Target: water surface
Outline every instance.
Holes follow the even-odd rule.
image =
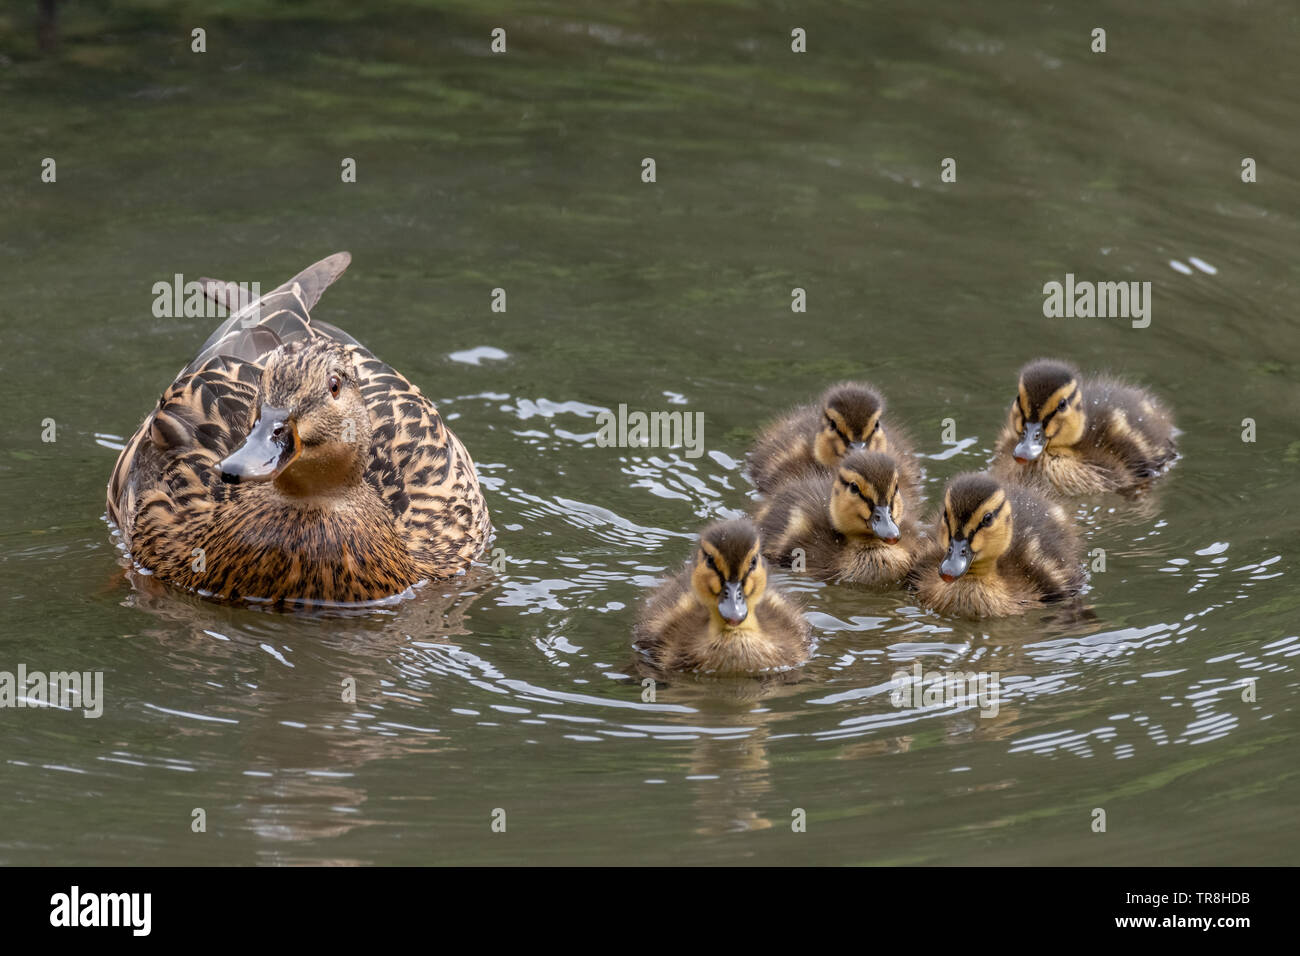
[[[1300,604],[1295,588],[1298,353],[1297,12],[1287,3],[1161,7],[988,4],[638,5],[407,3],[385,16],[348,5],[235,2],[169,12],[143,2],[67,9],[61,53],[39,58],[18,12],[0,17],[0,302],[2,669],[103,671],[107,703],[99,720],[56,709],[0,710],[0,863],[937,863],[1252,864],[1293,862]],[[630,629],[644,592],[685,558],[701,525],[750,505],[742,458],[758,426],[841,377],[874,381],[924,452],[931,504],[949,476],[985,464],[1021,363],[1045,353],[1144,382],[1176,409],[1184,458],[1142,508],[1107,498],[1077,503],[1088,547],[1106,550],[1107,571],[1090,575],[1087,618],[1042,613],[974,625],[918,611],[907,600],[781,578],[808,603],[820,646],[797,680],[777,687],[680,681],[646,702],[631,675]],[[178,273],[273,285],[340,248],[355,260],[315,313],[353,334],[432,396],[476,458],[506,569],[430,586],[400,607],[355,616],[290,616],[217,606],[124,576],[102,511],[115,451],[216,321],[152,316],[152,284]],[[1043,318],[1042,285],[1065,277],[1152,282],[1153,323]],[[972,706],[895,708],[890,676],[918,661],[927,669],[997,671],[1004,682],[999,715],[980,719]],[[704,412],[706,453],[596,447],[596,413],[618,408]],[[188,53],[189,30],[207,26],[208,54]],[[492,27],[508,29],[508,55],[487,52]],[[808,30],[809,53],[790,53],[791,27]],[[1096,25],[1108,28],[1108,53],[1088,51]],[[38,181],[45,156],[57,159],[57,184]],[[790,313],[792,288],[807,290],[808,313]],[[939,181],[942,158],[957,159],[957,183]],[[342,158],[357,160],[357,183],[340,183]],[[1258,160],[1258,183],[1240,181],[1245,156]],[[656,158],[657,183],[641,183],[642,158]],[[790,832],[794,809],[807,811],[807,833]],[[207,833],[190,832],[194,808],[206,811]],[[507,312],[489,308],[496,287],[507,289]]]

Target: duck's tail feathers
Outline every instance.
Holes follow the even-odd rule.
[[[343,344],[359,344],[349,335],[326,323],[311,323],[310,313],[325,291],[347,268],[351,261],[350,253],[343,251],[318,261],[272,291],[253,300],[244,285],[208,278],[198,280],[207,296],[232,312],[214,331],[185,371],[192,371],[201,367],[214,356],[223,355],[251,362],[282,343],[322,334]]]

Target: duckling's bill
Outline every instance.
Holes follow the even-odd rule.
[[[735,627],[741,625],[748,616],[748,609],[742,583],[738,581],[724,582],[722,591],[719,596],[718,605],[719,613],[728,626]]]
[[[900,531],[892,517],[890,508],[886,503],[873,508],[871,520],[871,527],[873,534],[887,543],[897,543],[900,539]]]
[[[1046,445],[1046,438],[1043,424],[1039,422],[1026,422],[1019,441],[1014,448],[1013,455],[1017,463],[1024,464],[1035,460],[1044,452]]]
[[[950,540],[945,557],[940,566],[940,577],[947,583],[951,583],[964,574],[969,567],[972,555],[971,549],[968,541],[954,537]]]

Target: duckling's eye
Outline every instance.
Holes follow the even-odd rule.
[[[989,527],[992,523],[993,519],[993,515],[991,512],[985,514],[983,518],[981,523],[981,527]]]
[[[1064,411],[1067,407],[1068,401],[1063,397],[1058,404],[1057,411]]]
[[[861,493],[859,488],[856,483],[849,483],[848,488],[851,493],[855,495],[860,495]]]
[[[840,429],[833,420],[828,417],[827,420],[827,425],[832,432],[842,441],[846,444],[850,443],[849,439]]]
[[[752,572],[757,568],[758,562],[758,557],[756,554],[752,559],[749,566],[749,571]]]
[[[340,392],[341,386],[341,382],[338,375],[330,375],[328,382],[328,387],[332,397],[337,398]]]
[[[716,571],[717,569],[715,562],[712,556],[708,554],[705,554],[705,558],[706,564],[709,568]]]

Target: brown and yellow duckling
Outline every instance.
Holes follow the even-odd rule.
[[[897,458],[885,452],[855,451],[844,457],[831,478],[809,477],[783,485],[756,513],[765,557],[779,565],[800,568],[824,580],[883,588],[896,586],[908,575],[922,538],[913,513],[919,502],[909,499],[902,488],[902,475]]]
[[[1104,378],[1082,378],[1074,367],[1060,361],[1041,359],[1027,364],[1020,373],[1018,392],[996,446],[994,471],[998,476],[1066,494],[1089,494],[1110,491],[1133,492],[1144,488],[1169,468],[1177,456],[1172,416],[1156,398],[1144,390]]]
[[[1080,541],[1072,522],[1061,505],[1024,486],[1001,481],[986,473],[959,475],[947,485],[934,542],[918,559],[913,578],[920,604],[943,613],[978,618],[1010,615],[1076,595],[1084,584]]]
[[[680,671],[719,676],[751,676],[793,667],[805,661],[811,652],[811,629],[800,610],[781,594],[767,587],[767,567],[760,553],[758,531],[751,521],[741,518],[716,523],[703,530],[694,558],[680,574],[661,585],[648,601],[635,628],[634,646],[661,672]]]
[[[818,402],[800,408],[764,429],[747,458],[749,474],[760,494],[771,494],[784,483],[813,475],[829,478],[840,460],[851,451],[864,450],[888,452],[898,458],[905,494],[914,496],[920,488],[920,469],[910,440],[891,424],[887,431],[884,422],[885,403],[879,392],[869,385],[861,383],[844,383],[829,388]]]
[[[316,264],[224,322],[165,392],[121,453],[108,486],[107,508],[133,561],[162,580],[208,597],[276,602],[362,602],[399,594],[419,581],[449,576],[466,568],[483,549],[492,528],[471,457],[421,391],[342,331],[309,317],[309,311],[351,260],[344,252]],[[224,284],[205,279],[212,296],[223,296]]]

